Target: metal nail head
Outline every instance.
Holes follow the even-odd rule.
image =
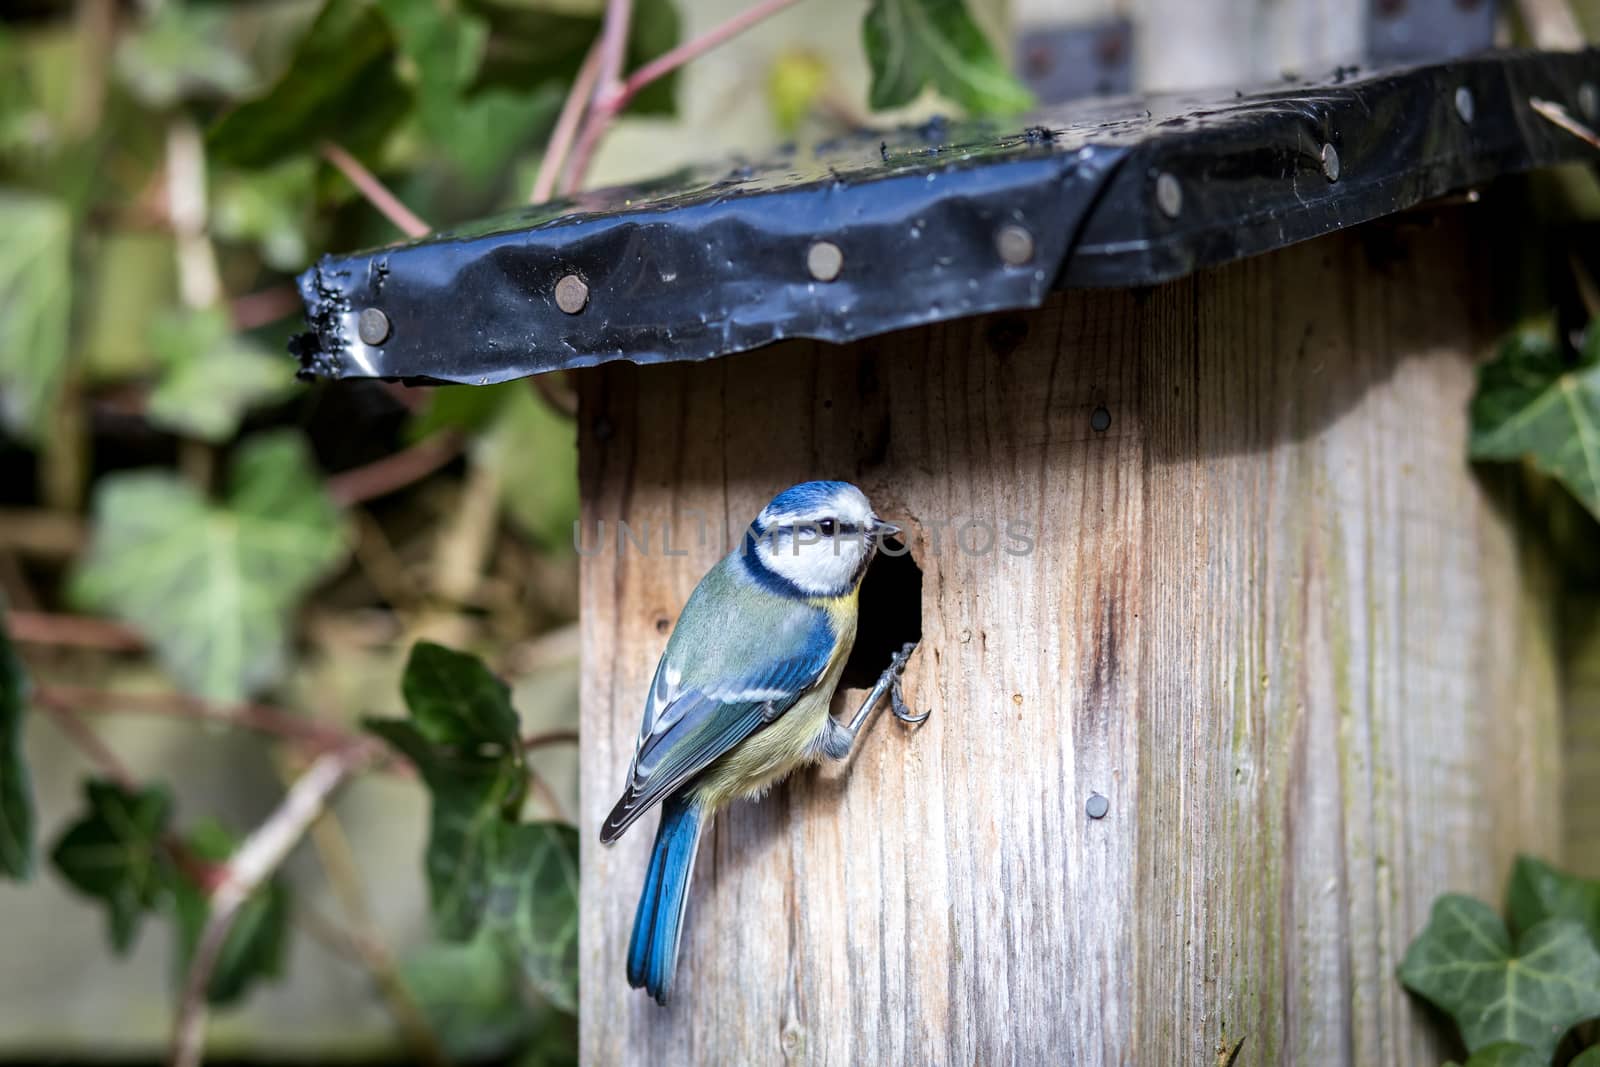
[[[568,274],[560,279],[555,288],[555,298],[558,308],[566,314],[575,315],[584,310],[589,298],[589,289],[586,283],[575,274]]]
[[[1323,172],[1328,181],[1335,182],[1339,180],[1341,172],[1341,162],[1336,147],[1331,143],[1326,143],[1321,150],[1321,162]]]
[[[390,321],[381,309],[370,307],[360,311],[357,322],[357,333],[362,343],[371,346],[381,345],[390,335]]]
[[[1589,121],[1593,122],[1600,118],[1600,92],[1592,82],[1585,82],[1580,85],[1577,94],[1577,103],[1579,112]]]
[[[1182,211],[1183,194],[1181,186],[1176,178],[1172,174],[1163,172],[1158,176],[1156,184],[1156,198],[1159,209],[1170,218],[1176,218]]]
[[[1020,225],[1009,224],[1002,227],[997,231],[995,240],[998,253],[1003,262],[1011,266],[1022,266],[1032,261],[1035,253],[1034,239],[1030,231]]]
[[[816,241],[809,247],[807,255],[807,267],[810,274],[815,280],[822,282],[831,282],[841,274],[844,259],[842,251],[837,244],[827,241]]]
[[[1109,811],[1109,800],[1104,796],[1096,792],[1091,794],[1086,803],[1085,809],[1088,816],[1092,819],[1102,819]]]
[[[1459,86],[1455,92],[1454,99],[1455,109],[1463,122],[1470,123],[1474,120],[1475,112],[1475,102],[1471,90],[1465,86]]]

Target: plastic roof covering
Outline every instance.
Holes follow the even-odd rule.
[[[1511,172],[1600,156],[1583,141],[1532,112],[1530,98],[1550,99],[1591,124],[1600,84],[1600,50],[1566,54],[1512,52],[1380,73],[1341,67],[1322,80],[1215,94],[1079,102],[1009,123],[936,121],[920,127],[855,135],[804,151],[681,171],[649,183],[603,190],[507,214],[384,249],[325,258],[299,278],[310,330],[293,345],[308,375],[485,383],[616,360],[644,363],[706,360],[796,336],[841,343],[924,323],[1039,305],[1053,286],[1143,286],[1352,226]],[[837,278],[822,282],[808,270],[808,252],[821,240],[843,253]],[[574,315],[557,307],[556,283],[570,275],[585,282],[588,302]],[[362,342],[357,319],[373,307],[387,318],[381,343]]]

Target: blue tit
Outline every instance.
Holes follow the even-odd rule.
[[[900,531],[877,517],[865,495],[851,483],[813,480],[780,492],[753,522],[741,543],[703,577],[683,610],[654,675],[625,789],[601,828],[600,841],[608,845],[660,800],[661,818],[634,923],[627,959],[627,979],[665,1005],[672,991],[687,895],[700,839],[717,811],[735,797],[759,795],[798,766],[848,754],[858,729],[886,690],[893,687],[896,713],[910,722],[898,693],[899,672],[912,646],[903,649],[850,724],[840,724],[828,710],[856,635],[860,582],[883,536]]]

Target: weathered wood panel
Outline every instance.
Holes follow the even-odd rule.
[[[582,1045],[586,1063],[1205,1063],[1243,1037],[1238,1063],[1438,1063],[1439,1049],[1391,975],[1437,892],[1497,893],[1513,850],[1555,852],[1562,837],[1552,625],[1525,590],[1521,545],[1462,457],[1472,352],[1486,335],[1473,251],[1456,224],[1402,223],[1330,238],[1145,293],[1068,293],[1037,312],[916,330],[842,349],[796,343],[698,366],[607,367],[584,375],[581,458],[586,544],[601,520],[649,531],[651,551],[609,549],[584,560]],[[610,850],[594,842],[631,755],[642,696],[675,614],[701,574],[774,491],[800,478],[850,477],[890,516],[910,521],[923,584],[924,643],[908,675],[910,693],[935,716],[917,732],[880,718],[848,770],[808,774],[721,819],[701,852],[675,1004],[663,1010],[626,987],[621,965],[652,830],[646,824]],[[1015,519],[1033,531],[1033,551],[1009,555],[1003,531]],[[996,547],[974,553],[980,531],[971,518],[999,528]],[[1095,791],[1110,799],[1108,816],[1091,821],[1083,806]],[[699,543],[695,509],[715,535]]]
[[[1565,762],[1564,807],[1566,832],[1564,867],[1582,876],[1600,879],[1600,595],[1591,588],[1569,598],[1563,616],[1563,677],[1565,685],[1563,752]]]

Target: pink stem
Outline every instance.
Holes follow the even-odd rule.
[[[540,165],[529,203],[544,203],[553,195],[563,164],[568,157],[579,128],[579,124],[593,95],[600,68],[601,48],[604,38],[598,38],[592,46],[579,71],[575,82],[566,99]]]
[[[572,162],[562,186],[563,192],[569,193],[580,187],[599,142],[616,116],[646,86],[799,0],[762,0],[701,35],[676,47],[646,64],[609,92],[603,79],[596,92],[594,103],[590,109]]]
[[[339,170],[376,209],[398,229],[409,237],[416,238],[427,234],[431,228],[383,185],[381,181],[337,143],[323,141],[319,147],[322,155]]]

